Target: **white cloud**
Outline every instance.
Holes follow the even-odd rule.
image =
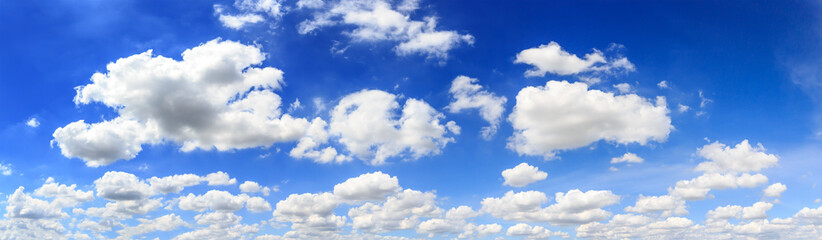
[[[358,92],[345,96],[333,110],[329,130],[331,134],[339,138],[339,142],[343,144],[348,151],[374,165],[382,165],[389,157],[401,156],[406,152],[410,153],[410,158],[415,159],[428,155],[437,155],[447,143],[455,141],[451,137],[447,137],[446,127],[439,122],[444,116],[425,102],[411,98],[406,101],[399,119],[395,119],[395,111],[400,108],[395,95],[377,90],[363,90]]]
[[[670,195],[656,196],[646,196],[640,195],[634,206],[625,207],[625,212],[647,213],[661,212],[660,216],[669,216],[673,214],[680,215],[688,214],[684,200]]]
[[[627,152],[623,155],[624,156],[612,158],[610,162],[611,164],[622,163],[641,163],[645,160],[633,153]]]
[[[202,177],[192,174],[182,174],[178,175],[174,175],[161,178],[155,177],[148,179],[150,184],[151,188],[154,192],[166,194],[171,193],[179,193],[186,187],[197,185],[203,181]]]
[[[796,218],[801,221],[817,225],[822,225],[822,207],[819,207],[814,209],[806,207],[803,208],[794,215],[794,218]]]
[[[199,239],[252,239],[252,235],[260,231],[260,227],[259,224],[246,225],[240,223],[242,217],[229,212],[210,212],[197,215],[194,218],[197,224],[206,226],[197,228],[192,231],[181,234],[174,238],[179,240],[188,239],[194,240]]]
[[[163,205],[160,198],[155,199],[127,200],[106,203],[105,207],[100,208],[94,207],[84,209],[79,209],[75,208],[74,211],[75,215],[80,214],[84,214],[88,216],[99,217],[99,218],[116,220],[119,219],[128,219],[134,216],[144,215],[158,209]]]
[[[768,179],[767,177],[761,174],[756,174],[752,175],[746,173],[741,175],[731,174],[707,173],[693,179],[678,181],[674,187],[669,189],[669,191],[672,195],[680,197],[686,200],[700,200],[705,199],[709,191],[713,189],[717,189],[719,190],[732,188],[752,188],[767,183]]]
[[[667,81],[663,80],[664,81],[660,81],[657,85],[660,89],[666,89],[670,88]]]
[[[7,202],[8,204],[5,209],[6,211],[5,217],[12,219],[46,219],[67,217],[68,215],[62,212],[60,208],[54,206],[43,200],[33,198],[28,194],[23,192],[25,188],[21,186],[15,190],[15,192],[8,197]]]
[[[570,83],[563,81],[548,81],[545,86],[524,88],[518,93],[516,106],[509,117],[515,131],[513,136],[509,139],[508,147],[522,155],[539,155],[549,158],[555,157],[556,151],[574,149],[586,146],[600,140],[604,140],[621,144],[636,143],[644,145],[650,141],[664,142],[673,128],[664,97],[657,97],[656,104],[635,94],[617,95],[597,90],[589,90],[585,83]]]
[[[246,202],[246,207],[249,211],[257,213],[271,210],[271,205],[267,201],[260,197],[250,197]]]
[[[264,196],[268,196],[271,192],[271,188],[267,187],[264,187],[260,185],[256,182],[250,181],[245,181],[244,183],[240,184],[239,188],[242,192],[247,193],[255,193],[259,192],[263,194]]]
[[[354,26],[353,30],[343,33],[351,38],[353,42],[375,42],[386,41],[398,43],[394,49],[397,55],[421,54],[431,58],[447,59],[449,50],[464,44],[473,45],[474,38],[469,34],[461,34],[455,31],[437,30],[437,22],[435,17],[425,17],[424,21],[412,20],[409,12],[415,9],[416,3],[407,1],[399,6],[392,6],[390,2],[382,0],[367,1],[351,0],[340,0],[321,7],[317,4],[310,4],[321,8],[314,14],[314,18],[300,23],[298,27],[301,34],[307,34],[327,26],[339,25]]]
[[[154,194],[150,186],[136,176],[130,173],[114,171],[110,171],[105,173],[102,177],[94,181],[98,197],[101,197],[109,200],[116,201],[141,200],[146,199]]]
[[[562,49],[558,43],[552,41],[546,45],[540,45],[539,47],[526,49],[520,52],[516,56],[515,63],[522,63],[531,65],[533,68],[525,72],[525,76],[529,77],[533,77],[537,76],[541,77],[548,73],[559,75],[570,75],[588,72],[635,71],[634,65],[625,58],[607,60],[603,53],[596,49],[591,53],[586,54],[582,59],[573,54],[569,53]]]
[[[45,197],[54,198],[51,203],[53,205],[60,208],[69,207],[73,207],[81,203],[91,201],[94,199],[92,191],[88,191],[76,190],[76,184],[68,185],[61,184],[54,182],[53,178],[48,178],[46,182],[39,188],[34,191],[34,195]]]
[[[226,185],[231,185],[235,184],[237,180],[234,178],[230,178],[228,174],[221,171],[217,171],[219,172],[209,174],[205,177],[205,181],[207,181],[209,186]]]
[[[38,127],[40,124],[40,123],[37,118],[33,117],[26,122],[27,127],[28,126],[34,128]]]
[[[464,239],[481,239],[500,232],[502,231],[502,226],[496,223],[492,224],[483,224],[479,225],[470,223],[464,227],[464,232],[459,234],[457,238]]]
[[[11,167],[11,164],[6,164],[0,163],[0,174],[7,176],[11,175],[13,171]]]
[[[314,234],[326,232],[334,232],[346,223],[346,218],[342,216],[337,216],[333,214],[333,210],[339,205],[339,199],[334,195],[330,193],[320,193],[318,194],[306,193],[304,194],[291,194],[284,200],[277,202],[273,215],[277,222],[292,222],[291,229],[300,232],[310,234]]]
[[[710,220],[724,220],[732,218],[740,218],[743,208],[741,206],[733,205],[729,205],[725,206],[721,206],[707,212],[706,217]]]
[[[315,118],[311,123],[305,135],[299,139],[298,144],[289,152],[289,156],[299,159],[304,158],[312,159],[318,163],[341,163],[351,160],[351,158],[342,154],[339,154],[336,149],[332,147],[328,147],[318,150],[321,144],[326,144],[329,140],[329,135],[327,131],[327,123],[323,120],[319,118]]]
[[[282,5],[282,0],[236,0],[234,3],[234,10],[240,13],[234,14],[226,13],[231,11],[228,7],[218,4],[214,4],[214,13],[225,27],[230,28],[235,30],[239,30],[251,24],[259,23],[265,21],[265,15],[275,20],[279,20],[285,12],[285,8]]]
[[[201,212],[210,209],[215,211],[234,212],[240,210],[250,198],[247,194],[233,195],[227,191],[211,190],[202,195],[195,195],[190,193],[186,196],[179,197],[179,208],[185,210],[197,211]]]
[[[452,100],[446,108],[452,113],[457,113],[467,109],[478,109],[481,117],[491,125],[481,129],[482,137],[487,140],[493,137],[499,127],[499,124],[505,110],[504,105],[507,100],[506,98],[484,90],[482,86],[477,83],[478,79],[472,78],[465,76],[458,76],[453,81],[449,90]]]
[[[355,201],[372,201],[384,199],[386,195],[388,195],[399,191],[403,188],[399,186],[397,177],[393,177],[378,171],[378,172],[363,174],[357,177],[348,179],[344,182],[334,186],[334,195],[344,200]]]
[[[283,86],[282,71],[270,67],[260,68],[251,66],[258,65],[266,58],[259,48],[230,41],[216,39],[185,51],[181,61],[155,55],[150,51],[117,60],[107,65],[107,72],[94,74],[91,79],[93,83],[78,87],[75,104],[101,103],[114,109],[120,115],[113,119],[87,125],[82,119],[54,131],[53,137],[66,157],[76,157],[84,160],[88,166],[94,167],[109,164],[120,159],[133,159],[142,149],[142,145],[169,142],[181,144],[181,151],[191,151],[197,149],[222,151],[267,146],[276,143],[296,140],[303,135],[309,124],[307,120],[280,113],[281,98],[273,92]]]
[[[442,214],[443,210],[436,206],[435,201],[436,195],[431,192],[423,192],[407,189],[388,197],[382,205],[375,204],[371,202],[367,202],[360,206],[349,210],[348,215],[352,221],[352,228],[372,233],[379,233],[396,230],[411,229],[419,223],[421,217],[434,217]]]
[[[612,86],[617,89],[620,92],[618,93],[624,94],[629,93],[633,91],[633,89],[631,85],[627,83],[620,83]]]
[[[747,140],[743,140],[742,142],[733,147],[717,142],[710,144],[704,146],[697,151],[698,155],[708,160],[699,164],[695,169],[699,171],[712,172],[744,172],[759,171],[776,165],[778,161],[778,157],[772,154],[765,153],[765,148],[760,144],[756,147],[752,147]]]
[[[690,108],[690,107],[685,105],[679,104],[678,103],[678,107],[677,109],[679,113],[682,113],[687,112]]]
[[[296,4],[298,8],[306,8],[310,9],[321,8],[324,4],[323,0],[299,0]]]
[[[41,219],[37,220],[25,219],[4,219],[0,221],[0,238],[7,239],[67,239],[70,237],[74,239],[83,239],[83,235],[79,234],[71,235],[66,232],[66,228],[56,219]]]
[[[228,15],[227,15],[220,14],[218,19],[224,26],[233,29],[237,30],[241,29],[247,25],[257,23],[264,21],[264,19],[262,16],[255,14]]]
[[[138,219],[140,224],[133,226],[129,226],[117,231],[120,235],[117,239],[132,239],[136,236],[138,236],[159,231],[170,231],[175,229],[181,226],[187,225],[187,223],[181,219],[179,215],[173,214],[169,214],[153,219]]]
[[[538,168],[527,164],[528,163],[521,163],[513,168],[502,171],[502,175],[505,180],[503,185],[506,185],[516,187],[523,187],[527,185],[538,181],[543,180],[547,177],[547,173],[539,170]]]
[[[763,194],[768,197],[781,197],[782,194],[787,188],[784,184],[780,183],[776,183],[769,186],[765,189],[763,190]]]
[[[772,203],[762,202],[758,202],[751,205],[753,206],[743,208],[741,217],[744,219],[762,219],[767,218],[767,216],[766,212],[772,208],[773,204]]]
[[[567,233],[563,232],[553,232],[541,226],[537,226],[531,227],[529,224],[519,223],[507,229],[506,235],[511,236],[520,236],[524,237],[528,239],[548,239],[551,237],[556,236],[566,238],[570,237]]]
[[[619,196],[614,195],[609,191],[597,191],[593,190],[585,192],[575,189],[564,193],[560,192],[555,194],[556,203],[545,208],[541,208],[542,204],[549,200],[544,193],[533,191],[514,193],[510,191],[501,198],[486,198],[482,200],[482,210],[496,217],[512,221],[542,222],[546,222],[557,225],[576,225],[596,221],[604,220],[611,216],[611,213],[601,209],[601,207],[616,204],[619,200]]]

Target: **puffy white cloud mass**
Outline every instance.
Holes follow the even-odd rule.
[[[599,191],[593,190],[585,192],[575,189],[564,193],[560,192],[555,195],[556,203],[544,208],[540,206],[547,202],[548,198],[544,193],[536,191],[531,191],[515,193],[510,191],[500,198],[486,198],[482,200],[482,210],[496,217],[512,221],[542,222],[546,222],[557,225],[575,225],[604,220],[611,216],[610,212],[600,209],[603,207],[615,204],[619,201],[620,197],[611,193],[610,191]]]
[[[664,142],[673,128],[664,97],[657,97],[655,105],[649,100],[634,94],[621,95],[595,90],[589,90],[587,85],[579,82],[571,83],[564,81],[548,81],[545,86],[527,87],[521,90],[516,97],[517,102],[509,118],[515,131],[513,136],[509,139],[508,147],[522,155],[533,155],[551,158],[555,156],[556,151],[580,148],[601,140],[622,144],[637,143],[644,145],[651,141]]]
[[[197,211],[201,212],[210,209],[216,211],[234,212],[240,210],[245,204],[250,197],[246,194],[234,195],[226,191],[216,190],[211,190],[202,195],[189,194],[179,198],[179,208],[185,210]]]
[[[529,165],[526,163],[521,163],[513,168],[504,170],[502,173],[503,178],[505,180],[503,184],[514,187],[523,187],[529,184],[533,183],[537,181],[543,180],[547,177],[547,173],[539,170],[537,167]]]
[[[48,178],[45,184],[44,184],[39,188],[34,191],[35,195],[49,198],[53,198],[51,205],[61,208],[68,207],[72,207],[84,202],[92,201],[94,199],[92,191],[86,191],[78,190],[76,184],[67,185],[56,183],[53,178]]]
[[[386,195],[397,192],[402,189],[399,185],[397,177],[393,177],[378,171],[373,173],[367,173],[354,178],[351,178],[342,183],[335,185],[333,193],[338,197],[344,200],[361,201],[384,199]]]
[[[216,149],[222,151],[272,145],[277,142],[292,141],[302,136],[309,125],[309,121],[280,113],[281,98],[273,92],[283,85],[282,71],[271,67],[254,67],[264,60],[265,56],[258,47],[217,39],[184,51],[180,61],[162,56],[155,56],[151,50],[121,59],[107,65],[105,73],[95,73],[91,78],[92,83],[77,87],[76,104],[101,103],[115,110],[120,115],[113,119],[89,124],[82,120],[71,123],[56,130],[53,135],[64,156],[83,159],[88,166],[95,167],[110,164],[121,159],[132,159],[141,151],[143,145],[170,142],[179,143],[183,151]]]
[[[767,183],[768,179],[765,175],[759,174],[755,174],[753,175],[745,173],[740,175],[730,174],[706,173],[696,178],[688,180],[681,180],[677,182],[673,188],[669,188],[669,191],[672,195],[680,197],[687,200],[700,200],[705,199],[709,191],[713,189],[723,190],[724,189],[747,188],[752,188]]]
[[[533,48],[526,49],[518,53],[514,62],[531,65],[533,68],[526,71],[525,76],[530,77],[543,76],[547,73],[558,75],[569,75],[590,72],[607,72],[624,71],[628,72],[636,70],[634,66],[626,57],[611,59],[607,59],[601,51],[595,49],[592,53],[585,54],[581,59],[577,55],[569,53],[562,48],[558,43],[552,41],[548,44]]]
[[[743,140],[742,142],[733,147],[717,142],[703,146],[702,148],[698,149],[698,155],[708,160],[699,164],[695,170],[709,172],[746,172],[759,171],[763,169],[775,166],[778,161],[778,157],[772,154],[765,153],[765,148],[760,144],[756,147],[752,147],[747,140]]]
[[[673,214],[682,215],[688,214],[684,200],[680,198],[671,195],[655,196],[646,196],[640,195],[634,206],[625,207],[625,212],[646,213],[651,213],[660,212],[662,216],[669,216]]]
[[[781,197],[782,193],[787,190],[787,186],[781,183],[774,183],[763,190],[763,194],[768,197]]]
[[[507,229],[506,235],[511,236],[520,236],[524,237],[528,239],[548,239],[551,237],[556,236],[565,238],[569,238],[569,234],[562,232],[553,232],[541,226],[535,226],[531,227],[529,224],[519,223]]]
[[[803,208],[788,218],[769,218],[767,212],[776,207],[775,203],[760,201],[748,206],[726,205],[707,211],[704,222],[698,223],[681,215],[687,215],[685,199],[675,195],[649,196],[640,195],[635,203],[623,209],[634,214],[613,214],[603,209],[619,202],[621,198],[610,191],[587,191],[573,190],[557,193],[550,197],[540,191],[509,192],[498,198],[488,197],[480,201],[481,209],[476,211],[468,205],[455,205],[447,211],[439,205],[453,203],[454,199],[438,198],[436,190],[422,191],[401,188],[397,177],[381,172],[365,173],[334,185],[331,192],[290,194],[274,206],[262,197],[245,195],[239,188],[204,184],[209,178],[191,174],[179,174],[163,177],[141,178],[129,173],[111,171],[97,179],[93,184],[73,185],[58,184],[51,177],[31,195],[20,186],[4,203],[6,212],[0,220],[0,238],[19,239],[136,239],[158,236],[171,239],[411,239],[404,236],[441,239],[494,239],[508,236],[527,239],[564,238],[603,239],[623,238],[634,239],[806,239],[819,236],[822,225],[822,208]],[[757,175],[705,173],[702,178],[719,180],[693,180],[697,182],[708,181],[709,188],[758,185]],[[229,182],[231,178],[223,172],[214,173],[219,183]],[[557,231],[563,226],[574,226],[574,234]],[[255,181],[245,181],[240,188],[253,188]],[[253,220],[266,213],[272,214],[270,220]],[[270,235],[272,231],[285,228],[282,235]],[[226,188],[230,192],[211,188]]]
[[[25,188],[21,186],[15,190],[16,191],[7,198],[6,214],[4,216],[11,219],[49,219],[66,217],[69,216],[58,207],[54,206],[43,200],[33,198],[28,194],[23,192]]]
[[[130,173],[114,171],[110,171],[105,173],[101,178],[97,179],[94,183],[96,187],[97,196],[113,201],[136,200],[141,200],[146,199],[154,194],[149,184]]]
[[[407,152],[413,160],[428,155],[439,154],[446,144],[455,140],[448,136],[448,128],[439,121],[445,116],[423,101],[411,98],[406,100],[405,104],[401,109],[400,118],[396,119],[396,110],[400,109],[395,95],[380,90],[364,90],[344,96],[332,111],[329,132],[339,138],[339,142],[345,146],[348,151],[374,165],[383,165],[388,157],[403,156]]]
[[[436,17],[425,17],[423,21],[417,20],[412,20],[411,14],[417,7],[416,1],[404,1],[408,4],[393,5],[391,1],[381,0],[340,0],[331,1],[326,4],[303,4],[303,6],[311,6],[315,13],[313,19],[305,20],[299,24],[298,29],[301,34],[307,34],[328,26],[340,25],[353,27],[353,29],[344,33],[356,43],[361,42],[369,43],[386,41],[398,43],[394,48],[395,53],[401,56],[405,55],[418,54],[433,58],[446,59],[450,50],[464,44],[473,45],[474,38],[469,34],[461,34],[455,31],[438,30]]]
[[[264,195],[264,196],[268,196],[272,190],[270,189],[272,188],[262,186],[258,183],[253,181],[246,181],[239,185],[239,189],[243,192],[248,193],[258,193],[258,192]]]
[[[446,108],[452,113],[457,113],[469,109],[477,109],[481,117],[491,125],[482,128],[481,133],[484,139],[488,140],[494,135],[499,127],[499,124],[505,110],[504,105],[507,100],[504,96],[500,96],[483,89],[482,85],[476,84],[479,80],[465,76],[458,76],[453,81],[449,90],[452,100]]]

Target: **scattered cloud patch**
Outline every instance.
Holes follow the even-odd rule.
[[[283,86],[282,71],[272,67],[257,68],[266,57],[257,47],[216,39],[185,51],[181,61],[155,55],[150,51],[117,60],[107,66],[107,72],[94,74],[91,79],[92,83],[78,87],[74,101],[78,104],[102,103],[120,114],[114,119],[88,124],[82,119],[55,130],[53,135],[64,156],[83,159],[89,167],[96,167],[107,165],[121,159],[132,159],[141,151],[143,145],[170,142],[180,144],[181,151],[191,151],[196,149],[225,151],[271,145],[278,142],[294,141],[303,135],[309,124],[307,120],[280,113],[281,98],[273,92]]]
[[[483,86],[476,84],[478,79],[463,76],[459,76],[453,80],[449,90],[452,100],[446,108],[452,113],[457,113],[469,109],[477,109],[481,117],[491,125],[482,128],[481,133],[484,139],[489,140],[496,133],[505,110],[504,105],[507,100],[506,98],[495,94],[483,89]]]
[[[502,173],[502,175],[505,180],[504,185],[515,187],[523,187],[527,185],[538,181],[543,180],[547,177],[547,173],[539,170],[538,168],[527,164],[528,163],[521,163],[513,168],[504,170]]]
[[[558,151],[574,149],[587,146],[597,141],[602,140],[622,144],[637,143],[644,145],[651,141],[664,142],[673,128],[664,97],[657,97],[654,104],[651,100],[634,94],[618,95],[597,90],[589,90],[585,83],[571,83],[563,81],[548,81],[545,86],[527,87],[521,90],[516,97],[517,101],[513,111],[508,118],[515,131],[513,136],[509,138],[508,147],[521,155],[532,155],[553,158]]]
[[[635,71],[635,67],[626,57],[620,57],[611,59],[607,59],[603,52],[595,49],[590,53],[586,54],[581,58],[574,54],[567,52],[557,42],[553,42],[533,48],[525,49],[517,54],[514,63],[530,64],[533,68],[525,72],[525,77],[543,77],[547,73],[563,76],[585,73],[599,73],[630,72]]]

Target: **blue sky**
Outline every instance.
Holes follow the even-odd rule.
[[[131,238],[142,239],[545,239],[684,238],[688,239],[767,238],[805,238],[822,235],[819,181],[822,127],[822,33],[819,3],[808,1],[777,2],[707,1],[482,1],[476,2],[395,0],[240,0],[232,1],[0,1],[0,104],[0,192],[3,196],[0,239],[54,238],[83,239]]]

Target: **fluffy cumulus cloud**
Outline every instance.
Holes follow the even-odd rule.
[[[742,142],[733,147],[717,142],[710,144],[704,146],[697,151],[698,155],[708,160],[699,164],[695,170],[709,172],[746,172],[759,171],[763,169],[775,166],[778,161],[778,157],[772,154],[765,153],[765,149],[760,143],[755,147],[751,146],[747,140],[743,140]]]
[[[304,6],[314,12],[314,18],[301,22],[298,27],[299,32],[303,34],[311,33],[328,26],[340,25],[354,28],[344,33],[355,43],[372,43],[385,41],[395,43],[394,50],[398,56],[415,54],[424,55],[430,58],[446,59],[449,51],[461,45],[473,45],[474,38],[469,34],[461,34],[456,31],[442,30],[438,29],[437,17],[428,16],[421,20],[412,20],[411,13],[417,9],[417,1],[410,0],[397,4],[384,0],[338,0],[323,4],[312,1],[300,1],[299,5]]]
[[[701,176],[688,180],[678,181],[673,188],[668,188],[671,194],[687,200],[704,200],[712,189],[719,189],[752,188],[768,183],[767,176],[756,172],[776,165],[779,159],[775,155],[764,153],[765,149],[761,144],[755,148],[750,145],[746,139],[734,147],[730,147],[718,142],[711,143],[698,149],[696,154],[708,160],[699,163],[694,170],[704,172]],[[779,185],[774,185],[770,192],[777,196],[781,193]],[[767,188],[764,193],[768,194]]]
[[[671,195],[655,196],[644,196],[640,195],[634,206],[625,207],[625,212],[646,213],[658,213],[662,216],[669,216],[673,214],[680,215],[688,214],[684,200],[680,198]]]
[[[397,101],[397,96],[380,90],[363,90],[348,95],[341,99],[336,107],[332,110],[329,131],[351,153],[373,165],[380,165],[385,163],[386,159],[396,156],[406,156],[412,159],[416,159],[423,156],[439,154],[446,144],[455,140],[450,136],[448,128],[440,122],[445,116],[423,101],[411,98],[407,99],[402,109]],[[401,113],[395,113],[401,109]]]
[[[507,236],[526,239],[567,238],[598,239],[626,238],[631,239],[805,239],[819,235],[822,224],[822,208],[804,208],[787,218],[769,218],[768,212],[777,205],[763,200],[747,205],[726,205],[707,211],[704,222],[699,223],[686,217],[686,199],[677,195],[648,196],[640,195],[634,205],[625,207],[626,214],[614,214],[602,209],[619,203],[621,197],[609,191],[600,190],[559,192],[551,196],[538,191],[509,192],[500,197],[488,197],[479,202],[481,208],[476,210],[467,205],[458,205],[447,210],[439,205],[452,201],[438,198],[436,192],[401,188],[397,177],[381,172],[364,173],[328,187],[328,192],[291,194],[273,205],[263,197],[245,195],[261,187],[253,181],[245,181],[240,188],[224,186],[237,181],[221,171],[205,176],[189,174],[142,178],[130,173],[110,171],[91,184],[59,184],[51,177],[30,194],[21,186],[4,203],[6,212],[0,220],[0,238],[75,239],[136,239],[157,236],[176,239],[407,239],[397,234],[439,239],[493,239]],[[757,180],[738,180],[746,177],[755,179],[754,175],[722,175],[718,173],[705,173],[706,178],[727,179],[708,187],[750,186],[758,184]],[[559,231],[561,226],[573,226],[574,233]],[[274,217],[269,220],[253,221],[266,214]],[[781,184],[773,184],[771,188],[779,191]],[[264,234],[280,230],[281,235]],[[475,223],[480,218],[484,224]]]
[[[195,195],[191,193],[178,199],[180,209],[201,212],[208,209],[216,211],[234,212],[242,209],[246,202],[250,198],[247,194],[234,195],[226,191],[216,190],[211,190],[202,195]]]
[[[483,138],[487,140],[494,136],[498,128],[505,110],[504,105],[507,100],[504,96],[499,96],[484,89],[481,85],[477,84],[478,79],[472,78],[465,76],[459,76],[453,80],[449,90],[452,100],[446,108],[452,113],[456,113],[470,109],[477,109],[481,117],[491,125],[483,127],[481,131]]]
[[[618,95],[598,90],[589,90],[585,83],[571,83],[564,81],[548,81],[545,86],[524,88],[517,94],[515,108],[508,118],[515,131],[507,146],[522,155],[532,155],[550,158],[555,157],[556,151],[580,148],[601,140],[622,144],[637,143],[644,145],[651,141],[664,142],[673,128],[664,97],[657,97],[654,103],[650,100],[634,94]]]
[[[33,198],[27,193],[25,193],[23,187],[19,187],[8,197],[7,202],[5,217],[12,219],[32,219],[36,220],[41,219],[50,219],[66,217],[69,216],[58,207],[52,205],[48,202],[40,199]]]
[[[334,186],[334,194],[344,200],[358,201],[377,200],[383,199],[387,195],[401,190],[397,178],[381,172],[375,172],[373,173],[367,173],[357,177],[349,179],[341,183]]]
[[[669,189],[669,192],[673,195],[689,200],[698,200],[705,199],[710,190],[715,189],[720,190],[725,189],[748,188],[752,188],[767,183],[768,179],[765,175],[759,174],[752,175],[747,173],[739,175],[731,174],[706,173],[696,178],[688,180],[681,180],[677,182],[674,187]]]
[[[769,186],[765,189],[763,190],[763,194],[768,197],[781,197],[782,193],[787,190],[787,186],[781,183],[776,183]]]
[[[556,203],[543,208],[542,205],[548,201],[548,197],[544,193],[536,191],[531,191],[515,193],[510,191],[500,198],[486,198],[482,200],[482,210],[496,217],[512,221],[542,222],[546,222],[557,225],[575,225],[604,220],[611,216],[611,213],[600,208],[618,203],[620,197],[608,191],[601,191],[593,190],[585,192],[575,189],[564,193],[560,192],[555,195]]]
[[[515,187],[523,187],[527,185],[544,179],[547,177],[547,173],[539,170],[537,167],[529,165],[526,163],[521,163],[513,168],[504,170],[502,173],[504,180],[504,185]]]
[[[322,149],[318,149],[324,144],[328,144],[330,136],[327,127],[328,126],[327,122],[319,118],[315,118],[311,123],[305,135],[299,139],[298,143],[289,153],[290,156],[298,159],[308,158],[313,160],[318,163],[341,163],[351,160],[351,157],[339,153],[335,148],[328,146]]]
[[[541,226],[532,226],[522,223],[520,223],[515,225],[508,228],[505,235],[512,236],[520,236],[529,239],[548,239],[555,236],[565,238],[569,238],[569,234],[562,232],[554,232],[547,229]]]
[[[383,204],[366,203],[361,206],[351,209],[348,213],[352,220],[353,228],[368,232],[378,233],[396,230],[410,229],[419,223],[421,217],[435,217],[442,213],[443,210],[436,206],[435,201],[436,195],[431,192],[424,192],[407,189],[393,196],[389,196]]]
[[[55,182],[53,178],[48,178],[42,186],[34,191],[35,195],[48,198],[53,198],[51,204],[57,207],[63,208],[68,207],[72,207],[84,202],[92,201],[94,199],[92,191],[85,191],[77,189],[76,184],[66,185]]]
[[[266,58],[259,48],[235,42],[216,39],[184,51],[181,61],[157,55],[150,51],[120,59],[107,65],[107,72],[93,74],[90,84],[79,86],[74,101],[78,104],[101,103],[115,110],[119,115],[113,119],[90,124],[80,120],[57,129],[53,135],[64,156],[83,159],[91,167],[107,165],[121,159],[132,159],[141,151],[143,145],[170,142],[180,144],[183,151],[216,149],[221,151],[266,146],[279,142],[296,140],[302,136],[309,125],[307,120],[280,113],[281,98],[273,92],[283,85],[282,71],[271,67],[256,67]]]
[[[130,173],[122,172],[112,171],[106,173],[94,182],[98,196],[112,201],[135,200],[142,200],[148,198],[154,194],[149,184]]]
[[[523,50],[517,54],[514,62],[531,65],[533,68],[525,72],[525,76],[530,77],[543,76],[547,73],[558,75],[569,75],[593,72],[604,72],[606,73],[620,71],[634,71],[635,67],[627,58],[623,57],[607,59],[603,52],[595,49],[593,52],[586,54],[581,58],[564,50],[557,42],[553,42],[533,48]]]
[[[249,193],[260,193],[264,195],[264,196],[268,196],[272,190],[271,189],[270,187],[261,186],[259,183],[252,181],[246,181],[239,185],[239,187],[242,192]]]
[[[334,209],[339,205],[339,199],[331,193],[320,193],[316,194],[308,193],[303,194],[291,194],[284,200],[277,202],[273,215],[277,222],[290,222],[292,229],[301,232],[311,234],[332,233],[337,231],[337,229],[346,223],[346,218],[342,216],[338,216],[333,214]]]

